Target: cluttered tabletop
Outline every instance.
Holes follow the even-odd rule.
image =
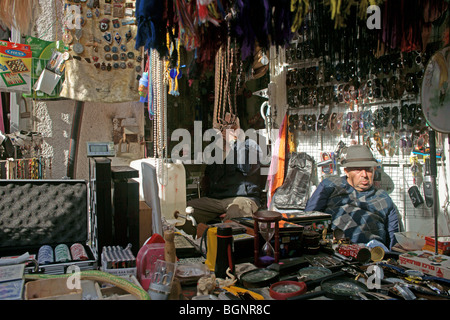
[[[268,230],[261,226],[259,230],[254,228],[254,222],[245,220],[229,221],[215,225],[198,225],[199,236],[195,238],[175,228],[164,231],[164,235],[153,234],[135,255],[129,247],[109,246],[102,249],[100,263],[96,263],[88,246],[68,246],[68,256],[77,261],[42,261],[42,248],[35,254],[28,253],[8,259],[0,259],[0,300],[223,300],[246,301],[267,300],[450,300],[450,241],[446,238],[439,239],[437,245],[432,237],[421,237],[416,234],[405,232],[397,234],[398,242],[390,251],[379,245],[355,244],[328,232],[318,223],[303,227],[293,223],[282,223],[277,230]],[[60,245],[55,253],[61,254],[62,250]]]

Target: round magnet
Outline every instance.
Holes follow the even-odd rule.
[[[73,51],[78,54],[81,54],[84,50],[84,46],[80,43],[75,43],[73,46]]]
[[[70,32],[65,32],[63,36],[63,40],[64,44],[68,46],[69,45],[73,42],[73,37]]]
[[[110,61],[111,59],[111,54],[107,53],[109,54],[105,54],[105,60]]]
[[[104,51],[107,52],[111,51],[111,47],[109,45],[105,45],[104,47]]]
[[[128,52],[127,55],[129,59],[134,59],[135,56],[133,52]]]
[[[99,23],[99,28],[101,32],[104,32],[108,30],[109,28],[109,24],[110,20],[106,18],[102,19]]]
[[[113,60],[115,61],[119,60],[119,55],[117,54],[113,54],[112,57]]]
[[[120,65],[120,66],[122,69],[126,69],[126,63],[125,62],[121,62]]]
[[[118,48],[115,46],[114,45],[111,49],[111,50],[113,53],[117,53],[118,52]]]

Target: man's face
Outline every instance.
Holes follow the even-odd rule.
[[[358,191],[365,191],[369,189],[373,185],[374,169],[373,167],[355,167],[353,168],[344,168],[344,171],[347,175],[347,179],[348,183],[354,187]]]

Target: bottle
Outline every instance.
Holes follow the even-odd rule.
[[[227,277],[227,269],[230,268],[229,273],[235,274],[235,269],[233,253],[234,253],[233,244],[232,227],[218,227],[217,232],[217,251],[215,267],[215,274],[217,278],[226,279]]]

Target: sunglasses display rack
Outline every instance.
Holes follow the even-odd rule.
[[[421,169],[429,156],[428,127],[422,109],[420,98],[420,90],[425,68],[435,49],[435,44],[430,44],[426,52],[392,52],[382,56],[338,53],[332,59],[314,46],[310,38],[299,35],[286,50],[286,87],[288,145],[293,151],[309,153],[318,163],[327,164],[317,168],[317,182],[329,175],[342,174],[337,153],[339,144],[351,145],[355,143],[368,145],[380,163],[380,167],[376,171],[374,184],[389,192],[404,219],[431,216],[431,209],[424,205],[414,207],[409,198],[407,192],[409,186],[417,184],[420,188],[424,170],[413,172],[410,168],[418,168],[411,163],[418,164]],[[443,168],[438,158],[439,171]]]

